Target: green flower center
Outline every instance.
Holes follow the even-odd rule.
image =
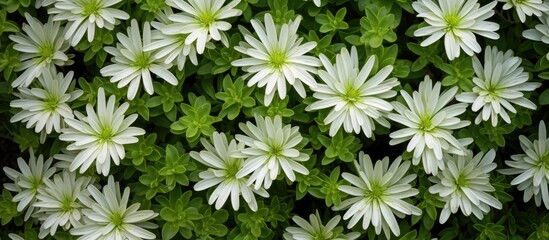
[[[384,193],[386,189],[387,188],[378,182],[370,182],[371,188],[366,190],[365,196],[370,199],[373,200],[382,200],[385,194]]]
[[[465,175],[461,173],[459,173],[458,177],[454,182],[456,186],[457,189],[461,189],[469,186],[469,181]]]
[[[236,175],[237,173],[240,169],[240,160],[238,159],[234,159],[236,160],[229,164],[228,164],[226,168],[226,177],[230,179],[236,179]]]
[[[43,109],[49,112],[55,112],[57,109],[59,104],[59,100],[60,100],[58,96],[52,94],[48,94],[46,98],[43,103]]]
[[[124,217],[118,212],[114,212],[111,216],[110,221],[115,227],[120,229],[124,223]]]
[[[133,64],[133,66],[140,70],[142,69],[146,69],[150,67],[151,63],[149,54],[142,52],[141,54],[137,55]]]
[[[32,193],[37,193],[39,188],[43,185],[43,183],[41,179],[38,179],[33,177],[31,181],[32,187],[31,189]]]
[[[83,16],[98,15],[99,11],[102,7],[96,0],[88,0],[83,2],[85,3],[81,6],[82,10],[82,14]]]
[[[209,11],[202,12],[198,17],[198,19],[204,28],[209,28],[211,24],[215,23],[216,18],[215,15],[215,14],[208,10]]]
[[[457,28],[460,24],[462,20],[462,18],[458,15],[457,11],[456,13],[452,13],[445,16],[444,19],[446,23],[447,27],[446,28],[447,31],[452,31]]]
[[[349,103],[354,103],[358,102],[361,98],[361,94],[360,91],[352,86],[350,86],[346,88],[346,92],[342,95],[343,100]]]
[[[283,148],[279,146],[271,146],[269,153],[270,156],[273,156],[277,157],[282,156],[282,154]]]
[[[73,204],[73,200],[71,196],[69,195],[65,195],[61,203],[61,210],[64,212],[72,212],[72,211],[74,208]]]
[[[286,64],[287,58],[286,54],[284,51],[276,50],[272,52],[270,56],[270,63],[272,67],[273,68],[279,70]]]
[[[435,128],[435,126],[433,126],[432,119],[430,115],[431,114],[425,114],[421,116],[420,115],[420,120],[418,130],[422,131],[423,132],[432,132]]]
[[[99,140],[100,144],[106,143],[110,143],[112,140],[113,135],[114,137],[114,133],[110,126],[102,126],[99,133],[97,134],[96,135],[96,136]]]
[[[51,62],[52,59],[55,52],[55,49],[53,45],[49,42],[46,42],[39,46],[38,53],[38,55],[41,61]]]
[[[545,168],[545,169],[549,170],[549,151],[547,152],[546,152],[540,157],[540,161],[538,161],[537,167],[541,169],[541,168]]]

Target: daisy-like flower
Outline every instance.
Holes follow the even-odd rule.
[[[357,239],[361,234],[354,232],[346,234],[343,233],[343,228],[337,226],[341,219],[342,218],[338,215],[329,220],[325,227],[317,210],[315,214],[310,214],[308,221],[296,215],[291,219],[300,227],[288,227],[285,229],[286,231],[283,236],[287,240],[352,240]]]
[[[455,96],[458,101],[472,104],[472,110],[476,112],[482,109],[482,113],[479,113],[475,120],[475,125],[483,121],[491,120],[492,126],[497,126],[499,116],[507,123],[512,123],[506,110],[516,114],[516,110],[512,104],[518,105],[529,109],[536,110],[536,105],[523,96],[523,91],[532,91],[541,86],[541,83],[528,82],[529,76],[520,66],[521,62],[521,58],[513,56],[511,49],[504,53],[500,51],[495,47],[488,46],[485,51],[484,67],[476,56],[473,57],[473,65],[476,75],[473,79],[474,86],[471,92],[464,92]]]
[[[27,221],[35,209],[34,204],[36,201],[36,196],[39,190],[40,189],[45,187],[44,181],[52,176],[56,171],[55,167],[51,167],[53,159],[49,157],[45,162],[42,153],[37,158],[31,148],[29,151],[29,160],[28,164],[23,158],[18,158],[17,162],[20,172],[8,167],[4,167],[3,169],[9,179],[10,179],[15,183],[5,183],[4,188],[10,191],[18,193],[11,199],[15,202],[18,202],[17,209],[18,212],[22,212],[26,207],[27,209],[23,220]]]
[[[26,127],[30,128],[34,127],[36,133],[43,132],[45,138],[45,134],[49,134],[53,131],[60,133],[64,124],[64,119],[69,118],[74,118],[72,111],[68,104],[79,97],[83,94],[83,90],[70,90],[74,73],[71,71],[65,76],[61,73],[55,73],[55,70],[47,69],[38,78],[42,88],[19,88],[20,94],[14,94],[20,98],[10,102],[10,107],[15,108],[20,108],[23,110],[11,117],[10,122],[27,122]]]
[[[406,215],[421,215],[421,210],[413,205],[403,200],[416,195],[420,192],[409,184],[416,178],[415,174],[406,175],[410,165],[409,161],[402,162],[400,157],[396,158],[391,164],[388,157],[373,164],[370,156],[360,151],[358,161],[353,161],[358,172],[358,176],[350,173],[343,173],[342,177],[352,185],[342,185],[338,187],[339,190],[352,196],[341,202],[341,204],[333,207],[333,210],[341,210],[348,209],[342,218],[345,220],[350,219],[347,227],[352,228],[362,219],[362,227],[365,231],[371,224],[375,229],[376,234],[380,234],[382,229],[388,239],[392,231],[395,236],[399,236],[400,232],[399,226],[394,215],[402,218]]]
[[[211,143],[204,139],[200,139],[202,144],[206,150],[199,152],[190,152],[190,156],[194,159],[208,167],[208,169],[199,173],[199,176],[202,180],[195,184],[194,190],[198,191],[202,191],[212,187],[217,186],[208,199],[208,204],[212,205],[215,201],[215,208],[219,210],[230,196],[232,206],[235,211],[239,209],[239,197],[241,194],[251,210],[256,211],[258,208],[254,193],[264,197],[269,197],[268,193],[263,187],[256,190],[247,184],[248,177],[236,177],[237,173],[243,166],[243,159],[231,157],[231,153],[238,152],[245,148],[244,143],[237,143],[234,139],[229,142],[224,133],[214,132],[211,137]]]
[[[419,91],[414,91],[412,96],[402,89],[401,94],[405,101],[407,106],[398,102],[392,102],[397,113],[389,113],[388,118],[405,126],[405,128],[395,131],[390,134],[391,140],[389,144],[394,145],[409,141],[406,150],[413,153],[413,164],[418,165],[421,159],[426,173],[436,175],[439,169],[444,169],[443,152],[461,155],[465,155],[466,151],[464,147],[472,142],[472,139],[462,139],[458,140],[452,135],[453,130],[462,128],[469,125],[470,121],[460,120],[457,116],[466,111],[467,104],[463,103],[446,106],[454,97],[457,91],[457,87],[452,88],[440,94],[441,88],[440,81],[433,86],[431,79],[426,75],[424,81],[419,84]]]
[[[298,28],[301,20],[301,15],[292,21],[277,28],[271,15],[267,13],[264,17],[264,25],[259,21],[255,19],[250,20],[254,30],[257,34],[258,39],[245,29],[241,29],[246,42],[241,42],[240,46],[236,46],[235,50],[250,57],[236,60],[232,62],[233,66],[243,67],[244,71],[249,72],[243,78],[247,78],[252,75],[247,84],[249,86],[258,85],[258,87],[262,87],[266,86],[264,104],[269,105],[277,91],[280,99],[286,98],[286,81],[295,88],[299,95],[304,98],[306,95],[305,89],[302,83],[314,88],[317,84],[311,73],[316,73],[316,67],[320,66],[320,62],[317,58],[304,55],[317,46],[316,42],[309,42],[302,44],[303,40],[297,33]]]
[[[74,142],[67,146],[67,150],[78,150],[80,151],[72,162],[69,169],[70,171],[74,171],[80,167],[80,173],[85,172],[95,161],[97,173],[107,176],[110,169],[111,159],[116,165],[120,165],[120,160],[125,157],[125,151],[123,145],[139,142],[137,136],[145,134],[144,129],[129,126],[138,118],[137,113],[126,117],[124,115],[130,104],[126,102],[118,107],[115,106],[115,97],[111,95],[107,103],[103,88],[99,88],[96,110],[95,111],[90,103],[86,107],[87,117],[78,112],[74,112],[78,119],[64,119],[69,127],[62,130],[63,133],[58,137],[61,141]]]
[[[475,34],[492,39],[498,39],[499,35],[495,32],[499,29],[499,24],[487,21],[485,21],[493,15],[497,0],[481,7],[477,0],[438,0],[438,4],[430,0],[417,0],[412,5],[414,10],[418,12],[418,17],[422,17],[429,26],[423,27],[413,32],[416,37],[430,36],[419,45],[424,47],[432,44],[444,36],[444,44],[447,55],[450,60],[459,57],[461,49],[470,56],[481,51],[481,47],[476,39]]]
[[[78,199],[90,195],[86,189],[91,182],[91,178],[87,177],[76,177],[76,173],[71,173],[65,170],[61,173],[53,176],[53,181],[48,179],[44,179],[45,187],[38,190],[37,201],[33,206],[37,207],[38,218],[42,223],[40,230],[39,237],[44,239],[48,234],[54,236],[58,227],[62,227],[65,231],[72,227],[81,225],[82,211],[85,205]]]
[[[154,94],[154,88],[152,83],[151,72],[174,86],[178,84],[177,78],[168,70],[172,65],[168,64],[156,57],[152,52],[144,50],[144,46],[150,44],[152,39],[150,25],[146,21],[143,28],[143,35],[141,36],[137,20],[133,19],[131,22],[131,26],[127,28],[127,35],[120,33],[116,34],[120,43],[117,43],[117,47],[105,47],[105,51],[114,56],[111,60],[114,64],[105,67],[100,70],[102,75],[111,77],[110,82],[118,82],[117,86],[121,88],[129,85],[127,93],[128,99],[133,100],[138,91],[140,83],[143,82],[144,89],[150,95]]]
[[[541,0],[498,0],[499,2],[503,2],[505,3],[503,7],[504,10],[508,10],[514,7],[516,12],[519,17],[520,21],[524,23],[526,19],[526,16],[530,16],[535,15],[541,17],[543,12],[549,11],[549,7]]]
[[[114,182],[114,178],[109,176],[107,185],[103,187],[102,192],[94,186],[90,184],[87,188],[93,199],[85,197],[78,198],[90,208],[82,210],[84,216],[85,216],[83,225],[75,227],[70,230],[71,234],[77,236],[81,239],[113,240],[138,239],[156,239],[156,235],[145,229],[154,229],[158,227],[155,223],[146,222],[154,218],[159,215],[151,210],[138,210],[141,203],[135,203],[128,207],[128,203],[130,192],[130,188],[126,187],[122,193],[118,182]]]
[[[313,96],[320,100],[308,106],[306,110],[316,110],[328,108],[332,108],[329,114],[324,120],[324,124],[331,124],[329,135],[334,136],[343,125],[345,131],[350,133],[354,131],[357,135],[362,130],[367,137],[371,137],[375,126],[374,120],[383,126],[390,128],[390,123],[386,120],[384,116],[393,109],[392,105],[383,99],[394,97],[397,93],[391,89],[400,84],[396,78],[387,78],[393,69],[393,66],[386,66],[374,75],[369,78],[375,62],[375,57],[371,56],[362,68],[359,67],[358,57],[356,48],[352,47],[350,55],[347,49],[343,48],[340,53],[336,57],[336,63],[332,65],[328,58],[321,53],[320,59],[324,66],[325,70],[318,71],[318,75],[327,84],[319,84],[311,90],[315,92]]]
[[[144,51],[156,51],[153,57],[159,59],[163,59],[165,64],[169,64],[175,61],[178,69],[182,70],[188,57],[194,65],[198,64],[196,48],[194,44],[186,44],[185,41],[188,35],[178,31],[174,33],[166,30],[169,25],[174,23],[167,17],[173,14],[172,8],[167,8],[155,16],[158,21],[152,21],[151,26],[157,30],[152,30],[151,41],[152,42],[144,46]]]
[[[239,126],[245,135],[239,134],[235,136],[237,140],[244,143],[247,147],[239,152],[235,152],[232,157],[242,158],[246,159],[242,167],[236,174],[236,178],[242,178],[252,173],[248,180],[247,185],[255,183],[255,189],[259,190],[263,184],[265,189],[268,189],[279,174],[281,169],[289,180],[293,182],[296,178],[294,171],[304,175],[309,175],[308,169],[299,163],[309,160],[308,154],[300,152],[299,145],[303,139],[299,131],[299,127],[294,127],[282,123],[282,118],[278,115],[273,118],[256,116],[256,125],[250,122],[240,123]]]
[[[24,34],[17,33],[8,37],[17,44],[12,47],[21,53],[19,56],[21,66],[15,70],[24,72],[17,77],[12,84],[14,88],[19,86],[26,87],[30,86],[34,79],[38,77],[47,70],[53,69],[57,66],[71,65],[73,61],[69,59],[69,55],[65,54],[70,46],[63,38],[62,33],[62,29],[59,22],[54,22],[50,19],[47,23],[43,24],[26,12],[25,17],[27,23],[24,23],[22,27]]]
[[[528,202],[533,196],[537,206],[541,206],[542,202],[547,209],[549,209],[549,192],[548,188],[549,180],[549,139],[547,136],[546,126],[543,120],[539,123],[538,138],[532,142],[524,135],[519,136],[520,144],[524,152],[525,153],[512,155],[510,160],[504,162],[511,168],[507,169],[499,170],[500,173],[508,175],[518,175],[511,182],[512,185],[518,185],[518,189],[524,192],[523,201]]]
[[[48,14],[54,15],[53,20],[56,21],[68,21],[67,25],[66,25],[64,38],[70,41],[71,46],[76,46],[87,32],[87,42],[93,42],[96,27],[100,28],[104,28],[108,30],[113,30],[115,25],[119,24],[121,20],[125,20],[129,19],[129,15],[123,11],[112,7],[123,0],[56,0],[54,6],[48,10]]]
[[[441,212],[439,220],[441,224],[445,223],[448,219],[450,215],[455,213],[460,209],[465,216],[469,216],[472,212],[479,220],[483,218],[484,214],[489,212],[491,207],[501,210],[502,206],[500,201],[488,193],[496,191],[489,181],[491,171],[498,167],[493,161],[495,157],[495,151],[491,150],[484,155],[482,152],[474,155],[470,150],[466,156],[451,155],[445,155],[446,167],[441,173],[436,176],[432,176],[428,179],[435,184],[429,188],[429,192],[433,194],[437,194],[446,202]]]
[[[549,16],[548,14],[544,14],[538,18],[541,22],[541,24],[537,24],[534,29],[530,29],[523,31],[522,35],[523,35],[524,38],[536,41],[540,41],[546,44],[549,44]],[[547,53],[545,58],[549,59],[549,53]]]
[[[206,43],[212,39],[216,41],[221,41],[227,48],[229,44],[228,38],[224,32],[231,28],[231,24],[223,20],[241,15],[242,11],[234,8],[240,3],[240,0],[234,0],[224,6],[226,0],[168,0],[167,4],[183,12],[169,15],[169,19],[174,22],[163,29],[164,34],[173,35],[182,33],[188,35],[185,39],[185,44],[189,45],[196,42],[196,49],[199,54],[203,53],[205,49]]]

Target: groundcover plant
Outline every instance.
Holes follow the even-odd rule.
[[[0,0],[0,215],[0,239],[89,239],[127,240],[142,239],[295,239],[299,240],[346,239],[513,239],[549,239],[549,139],[546,125],[549,115],[549,1],[539,0]]]

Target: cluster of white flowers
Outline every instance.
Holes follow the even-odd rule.
[[[6,167],[2,169],[14,183],[5,183],[4,188],[17,194],[13,197],[13,201],[18,203],[17,211],[21,212],[27,209],[23,220],[27,221],[31,216],[41,223],[40,230],[38,236],[42,239],[49,235],[54,236],[59,227],[73,235],[86,235],[82,238],[91,239],[156,239],[154,234],[142,228],[156,228],[155,224],[146,222],[159,215],[150,210],[138,210],[140,205],[136,203],[128,207],[129,193],[129,188],[126,188],[121,196],[119,184],[114,182],[114,178],[110,176],[107,185],[103,187],[102,195],[95,185],[92,177],[77,174],[66,169],[59,169],[53,166],[53,158],[44,159],[43,155],[36,156],[31,148],[28,164],[22,157],[18,159],[19,171]],[[11,235],[10,238],[17,239],[17,235]]]
[[[501,209],[502,203],[490,194],[496,190],[490,183],[490,172],[496,168],[494,150],[474,155],[467,147],[473,140],[469,138],[458,139],[454,132],[471,124],[459,117],[470,106],[477,113],[475,125],[487,120],[496,127],[500,118],[509,124],[517,106],[534,110],[537,106],[524,95],[540,87],[540,83],[528,82],[530,76],[521,66],[522,60],[510,50],[503,52],[489,45],[484,52],[484,64],[475,55],[483,51],[475,35],[498,40],[498,24],[489,21],[498,0],[482,6],[475,0],[419,0],[412,3],[413,8],[426,23],[413,32],[416,37],[427,37],[420,46],[428,46],[444,37],[445,50],[449,61],[459,57],[462,50],[473,59],[474,78],[472,90],[458,93],[458,86],[444,90],[440,82],[433,83],[428,74],[412,94],[400,90],[401,99],[394,101],[400,81],[392,75],[394,65],[380,66],[372,54],[361,67],[357,48],[342,48],[333,60],[321,53],[319,57],[307,55],[318,45],[314,41],[307,42],[298,33],[302,16],[277,25],[270,13],[263,14],[263,20],[251,19],[252,33],[244,27],[239,28],[244,40],[233,48],[244,56],[231,62],[232,67],[241,67],[248,86],[265,87],[263,104],[269,106],[277,93],[280,99],[287,98],[289,85],[303,98],[307,97],[306,84],[313,93],[313,102],[306,107],[307,111],[327,111],[322,123],[330,126],[328,134],[333,137],[341,130],[373,138],[377,124],[390,129],[389,119],[400,126],[389,134],[391,146],[406,143],[405,150],[411,153],[412,161],[402,161],[401,156],[391,162],[388,157],[374,163],[363,151],[354,163],[356,174],[346,172],[341,175],[348,182],[337,189],[350,196],[331,210],[346,210],[344,217],[336,216],[323,226],[319,213],[309,215],[309,222],[297,215],[292,219],[299,227],[287,227],[285,239],[358,239],[359,233],[343,234],[343,227],[336,227],[341,219],[348,220],[347,228],[352,228],[362,219],[361,229],[375,228],[375,234],[401,235],[397,217],[423,214],[409,199],[420,193],[412,184],[417,175],[408,173],[411,164],[420,166],[434,183],[428,190],[445,202],[439,221],[443,223],[459,210],[466,216],[473,215],[480,219],[492,208]],[[110,173],[112,164],[119,165],[126,154],[124,145],[137,143],[146,130],[131,125],[139,118],[136,113],[125,116],[130,105],[127,101],[119,105],[114,95],[107,97],[103,88],[97,90],[97,103],[85,105],[86,115],[72,109],[71,104],[83,95],[83,91],[75,88],[74,72],[57,72],[59,67],[73,64],[72,56],[66,52],[83,41],[93,42],[99,29],[112,30],[124,20],[131,22],[124,33],[118,33],[116,46],[104,48],[112,56],[111,63],[99,71],[119,88],[125,88],[128,101],[139,97],[140,85],[148,95],[154,94],[153,76],[175,86],[181,83],[171,69],[174,65],[181,74],[188,59],[198,66],[198,56],[219,43],[230,48],[227,32],[232,28],[230,19],[241,15],[240,0],[166,0],[168,7],[158,12],[153,22],[140,24],[127,13],[116,8],[122,0],[36,0],[36,7],[47,7],[51,16],[45,25],[26,12],[22,32],[9,36],[20,55],[21,65],[16,71],[21,72],[11,85],[18,90],[10,106],[21,110],[11,118],[10,122],[22,122],[39,133],[43,143],[50,134],[67,143],[66,153],[45,160],[43,155],[35,156],[31,149],[28,163],[20,157],[17,161],[19,171],[5,167],[6,174],[13,182],[3,186],[16,194],[13,199],[26,221],[31,217],[40,222],[40,239],[54,234],[61,228],[82,239],[155,239],[155,234],[147,230],[157,228],[156,224],[147,222],[159,215],[150,210],[139,210],[140,203],[129,204],[129,187],[123,191]],[[255,194],[267,198],[275,180],[297,181],[299,175],[309,175],[309,152],[303,149],[306,144],[297,126],[284,123],[281,116],[268,117],[256,115],[255,122],[239,123],[241,133],[233,137],[215,131],[209,140],[200,139],[204,150],[190,152],[190,156],[206,167],[197,176],[201,179],[193,186],[196,191],[210,190],[207,203],[220,210],[229,198],[233,209],[239,210],[241,196],[252,211],[259,209]],[[519,175],[510,183],[525,191],[524,202],[534,198],[537,205],[544,204],[549,210],[549,140],[543,120],[539,126],[539,139],[532,141],[522,135],[519,139],[525,154],[514,155],[506,163],[512,168],[501,170],[502,174]],[[521,22],[535,14],[542,23],[522,33],[525,38],[549,44],[549,5],[540,0],[500,0],[505,11],[513,7]],[[83,175],[95,163],[97,173],[108,177],[108,183],[99,190],[93,177]],[[320,8],[322,1],[314,0],[314,4]]]
[[[218,185],[208,200],[209,204],[215,203],[217,209],[221,208],[230,195],[232,205],[235,210],[239,208],[239,196],[241,195],[253,211],[257,211],[257,204],[253,193],[269,198],[267,191],[282,171],[291,182],[296,180],[295,172],[305,175],[309,174],[308,169],[299,163],[309,160],[309,156],[299,150],[303,139],[299,131],[299,127],[294,127],[282,123],[282,119],[278,114],[275,118],[255,116],[256,125],[250,122],[240,124],[240,128],[245,135],[238,134],[229,144],[226,135],[215,132],[212,136],[212,144],[202,138],[201,142],[206,150],[199,152],[191,152],[191,157],[209,168],[198,175],[202,180],[195,185],[195,190],[203,190]]]

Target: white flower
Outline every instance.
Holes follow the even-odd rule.
[[[76,46],[81,40],[87,31],[87,42],[93,42],[96,27],[100,28],[104,28],[108,30],[113,30],[115,25],[119,24],[121,20],[125,20],[129,19],[129,15],[123,11],[112,7],[123,0],[56,0],[54,7],[48,9],[48,14],[53,15],[53,21],[68,21],[65,30],[65,39],[70,40],[71,46]]]
[[[444,36],[444,44],[447,56],[451,60],[460,56],[460,49],[470,56],[481,51],[481,47],[476,39],[475,34],[492,39],[498,39],[499,35],[495,32],[500,28],[497,23],[485,21],[494,14],[494,8],[498,1],[493,1],[487,5],[481,7],[477,0],[438,0],[438,4],[430,0],[419,0],[412,4],[413,8],[418,12],[418,17],[422,17],[429,26],[418,29],[414,32],[415,37],[430,36],[420,44],[424,47],[432,44]]]
[[[15,202],[18,202],[17,209],[18,212],[22,212],[26,207],[27,209],[24,218],[25,221],[29,219],[35,208],[34,204],[36,201],[36,196],[39,190],[40,189],[45,187],[44,181],[52,176],[56,171],[55,167],[51,167],[53,159],[49,157],[45,162],[42,153],[37,158],[31,148],[29,151],[29,163],[27,164],[23,158],[18,158],[17,162],[20,172],[8,167],[4,167],[3,169],[9,179],[10,179],[15,183],[5,183],[4,188],[10,191],[18,193],[11,199]]]
[[[254,30],[257,34],[257,38],[243,28],[241,30],[246,41],[235,47],[235,50],[249,57],[233,61],[231,65],[241,67],[248,73],[242,77],[247,78],[253,75],[248,81],[247,85],[252,86],[257,84],[259,88],[266,86],[264,104],[269,105],[277,91],[281,100],[286,97],[286,81],[295,88],[299,95],[304,98],[306,93],[302,83],[314,88],[317,84],[311,73],[316,73],[316,67],[321,66],[317,58],[304,55],[317,46],[316,42],[308,42],[302,45],[303,39],[299,37],[297,32],[301,19],[301,15],[292,21],[277,28],[271,15],[268,12],[264,17],[264,25],[259,21],[255,19],[250,20]]]
[[[405,126],[406,127],[391,133],[390,136],[392,139],[389,144],[394,145],[409,141],[405,151],[413,152],[413,164],[417,165],[421,159],[426,173],[436,175],[439,169],[444,170],[443,152],[461,155],[465,155],[466,153],[464,146],[471,143],[473,139],[462,139],[458,140],[452,135],[453,130],[462,128],[469,125],[470,121],[460,120],[457,116],[466,111],[467,104],[462,103],[445,106],[452,100],[457,91],[457,87],[452,88],[440,94],[441,88],[440,82],[436,82],[434,87],[430,78],[426,75],[424,81],[419,84],[419,91],[414,91],[412,96],[402,89],[401,94],[407,105],[406,106],[398,102],[392,102],[397,113],[389,113],[388,118]]]
[[[528,82],[529,76],[520,65],[522,60],[518,57],[513,56],[511,49],[504,53],[500,51],[495,47],[488,46],[485,51],[484,67],[476,56],[473,57],[473,65],[476,75],[473,79],[474,86],[471,92],[466,92],[456,95],[456,99],[459,101],[472,104],[472,110],[477,113],[482,107],[482,112],[475,118],[475,124],[479,124],[482,121],[486,121],[490,119],[493,126],[497,126],[499,115],[507,124],[512,122],[506,110],[516,114],[516,110],[512,103],[529,109],[536,110],[536,105],[532,102],[524,97],[522,91],[532,91],[540,86],[541,83]]]
[[[453,155],[445,155],[446,167],[439,175],[428,178],[435,184],[429,188],[429,192],[433,194],[438,194],[446,203],[440,214],[439,222],[442,224],[446,222],[451,214],[455,213],[460,209],[465,216],[469,216],[472,212],[478,219],[482,219],[484,214],[489,212],[491,207],[501,210],[502,206],[500,201],[487,192],[494,192],[495,188],[490,183],[490,172],[496,168],[497,164],[493,163],[495,156],[495,150],[490,150],[485,156],[482,152],[477,154],[473,157],[472,151],[469,151],[467,155],[463,156]]]
[[[243,165],[243,159],[231,157],[231,153],[237,152],[242,150],[246,147],[243,142],[238,143],[234,140],[228,141],[224,133],[214,132],[211,137],[211,143],[204,139],[200,139],[202,144],[206,150],[199,152],[190,152],[190,156],[194,159],[208,167],[208,169],[199,173],[199,177],[203,179],[194,185],[194,190],[198,191],[202,191],[212,187],[217,186],[208,199],[208,204],[212,205],[215,201],[215,208],[219,210],[230,196],[232,206],[235,211],[239,209],[239,197],[241,194],[251,210],[256,211],[258,207],[254,194],[254,192],[264,197],[269,197],[268,193],[263,187],[256,190],[247,184],[248,177],[237,177],[236,175]]]
[[[20,98],[10,102],[10,107],[15,108],[20,108],[23,110],[11,117],[10,122],[27,122],[26,127],[30,128],[34,127],[37,133],[42,131],[49,135],[53,130],[59,134],[64,126],[64,119],[74,117],[72,110],[68,104],[82,95],[84,91],[78,90],[70,90],[74,73],[71,71],[65,76],[61,73],[55,73],[55,70],[46,69],[38,78],[42,88],[19,88],[20,94],[14,94]]]
[[[524,193],[523,201],[528,202],[533,196],[537,206],[541,206],[542,200],[545,207],[549,210],[549,192],[548,188],[549,180],[549,139],[547,136],[546,126],[543,120],[539,123],[538,138],[533,141],[533,142],[523,135],[519,136],[520,144],[524,152],[523,154],[516,154],[511,156],[512,162],[510,159],[504,162],[511,168],[507,169],[499,170],[500,173],[508,175],[518,175],[511,182],[512,185],[518,185],[518,189],[525,192]]]
[[[135,203],[128,207],[128,203],[130,192],[129,186],[125,188],[121,195],[119,183],[114,181],[113,177],[109,176],[107,185],[102,188],[102,193],[94,185],[89,185],[87,189],[93,198],[93,200],[86,197],[79,198],[83,203],[87,203],[88,208],[83,210],[84,220],[84,224],[70,230],[71,235],[82,236],[78,239],[114,240],[139,239],[156,239],[156,235],[145,229],[152,229],[157,228],[157,225],[146,221],[154,218],[159,215],[151,210],[138,210],[141,203]]]
[[[21,53],[19,57],[21,64],[17,71],[25,70],[22,74],[17,77],[12,84],[12,87],[27,87],[32,83],[34,79],[38,77],[47,70],[51,69],[55,69],[55,66],[71,65],[73,61],[69,59],[69,55],[65,54],[70,46],[62,37],[62,29],[59,22],[54,22],[50,19],[45,25],[29,14],[25,13],[26,24],[25,22],[22,27],[24,34],[18,33],[14,35],[10,35],[9,38],[16,43],[13,48]]]
[[[61,173],[53,176],[53,181],[48,179],[44,179],[45,187],[38,190],[37,201],[34,206],[38,208],[38,218],[42,223],[40,230],[39,237],[44,238],[49,234],[54,236],[58,227],[62,227],[65,231],[72,227],[81,225],[82,209],[86,206],[77,199],[90,195],[86,189],[91,182],[91,178],[87,177],[76,177],[76,173],[70,173],[66,170]]]
[[[541,0],[497,0],[500,2],[505,2],[503,9],[508,10],[515,7],[516,12],[519,17],[520,21],[524,23],[526,19],[526,16],[530,16],[535,15],[541,17],[543,12],[549,11],[549,7]]]
[[[224,6],[225,0],[167,0],[167,4],[182,11],[181,13],[173,14],[168,18],[175,23],[166,26],[163,30],[164,34],[173,35],[182,33],[188,35],[185,40],[185,44],[189,45],[196,42],[196,49],[199,54],[203,53],[207,42],[211,40],[220,41],[227,47],[229,46],[228,38],[224,32],[231,28],[231,24],[223,20],[243,14],[241,10],[235,8],[240,2],[240,0],[234,0]]]
[[[360,233],[354,232],[346,234],[341,233],[343,231],[342,227],[337,227],[341,217],[338,215],[329,220],[325,227],[323,224],[321,218],[317,210],[315,214],[309,214],[309,222],[302,218],[296,215],[291,219],[300,227],[288,227],[285,229],[286,231],[283,236],[285,240],[352,240],[357,239],[360,235]]]
[[[124,158],[125,152],[123,145],[139,142],[137,136],[145,134],[144,129],[129,126],[137,119],[137,113],[126,117],[124,115],[130,104],[126,102],[119,107],[115,107],[115,97],[111,95],[107,103],[103,88],[99,88],[96,109],[95,111],[90,103],[86,107],[87,117],[75,111],[76,119],[64,119],[70,128],[62,129],[63,133],[58,138],[63,141],[74,142],[67,146],[67,150],[78,150],[80,151],[70,165],[70,171],[74,171],[80,167],[80,173],[85,172],[95,161],[97,173],[107,176],[109,172],[111,159],[116,165],[120,165],[120,160]]]
[[[549,44],[549,16],[548,14],[544,14],[538,18],[541,22],[541,24],[537,24],[534,29],[530,29],[523,31],[522,35],[523,35],[524,38],[536,41],[540,41],[546,44]],[[545,58],[549,59],[549,53],[547,53]]]
[[[421,210],[413,205],[403,200],[416,195],[420,192],[409,184],[416,178],[415,174],[406,175],[410,165],[409,161],[402,162],[400,157],[396,158],[390,165],[388,156],[374,164],[369,155],[360,152],[358,159],[354,164],[358,172],[358,176],[347,172],[342,173],[342,177],[352,185],[340,185],[337,189],[352,196],[341,202],[340,205],[333,207],[333,210],[341,210],[348,209],[342,218],[345,220],[350,219],[347,227],[352,228],[362,219],[362,229],[367,230],[371,223],[375,230],[376,234],[380,234],[383,229],[386,237],[389,238],[391,232],[396,236],[400,235],[399,225],[394,215],[402,218],[406,215],[421,215]]]
[[[255,189],[260,190],[262,183],[267,190],[279,174],[281,169],[289,180],[293,182],[296,178],[294,171],[307,176],[309,173],[308,169],[297,162],[303,162],[309,159],[308,155],[299,151],[298,145],[303,139],[299,131],[299,127],[294,127],[282,123],[281,117],[277,115],[274,118],[255,116],[257,126],[250,122],[240,123],[239,126],[245,135],[236,135],[237,140],[244,143],[247,147],[239,152],[235,152],[232,157],[246,158],[241,169],[237,172],[236,177],[241,178],[246,176],[252,173],[247,182],[249,184],[255,183]]]
[[[324,124],[331,124],[329,135],[334,136],[343,125],[345,131],[350,133],[354,131],[357,135],[362,130],[367,137],[372,137],[372,133],[375,128],[374,120],[383,126],[390,127],[390,123],[386,120],[384,116],[393,109],[392,105],[383,99],[394,97],[397,93],[391,89],[400,84],[396,78],[387,78],[394,68],[391,66],[386,66],[368,79],[375,62],[375,57],[371,56],[362,68],[359,67],[358,56],[356,48],[352,47],[350,55],[347,49],[343,48],[340,53],[336,57],[336,62],[332,65],[329,59],[321,53],[320,59],[324,66],[325,70],[318,71],[318,75],[327,84],[319,84],[311,89],[315,92],[313,96],[320,100],[308,106],[306,110],[315,110],[328,108],[332,108],[329,114],[324,120]]]
[[[188,34],[184,34],[179,31],[172,34],[170,31],[166,31],[167,27],[174,22],[170,20],[167,17],[173,13],[171,8],[167,8],[161,12],[157,13],[156,18],[158,21],[151,22],[151,26],[155,28],[151,34],[151,43],[144,46],[144,51],[153,51],[157,50],[153,56],[154,58],[163,59],[165,64],[169,64],[175,61],[179,70],[182,70],[188,56],[194,65],[198,65],[198,62],[196,48],[194,44],[186,44],[185,41],[187,38]]]
[[[164,63],[161,59],[156,58],[151,51],[144,51],[144,46],[151,44],[151,32],[149,23],[145,22],[143,29],[143,36],[141,36],[137,20],[133,19],[131,22],[131,26],[127,28],[127,35],[120,33],[116,34],[120,43],[117,43],[117,47],[105,47],[105,51],[114,56],[110,59],[114,64],[104,67],[100,71],[103,76],[110,76],[110,82],[118,82],[117,86],[121,88],[129,85],[127,93],[128,99],[132,100],[136,96],[142,79],[145,91],[150,95],[154,94],[154,88],[152,83],[151,72],[174,86],[178,84],[177,78],[168,70],[172,65]]]

